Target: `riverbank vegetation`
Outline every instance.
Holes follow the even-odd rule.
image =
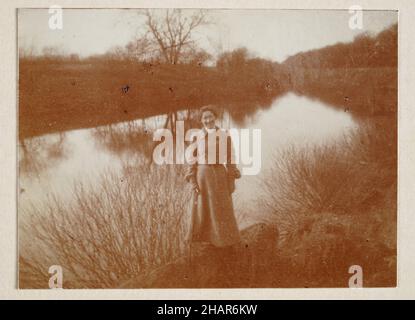
[[[291,287],[294,282],[298,286],[321,287],[347,287],[349,277],[348,270],[350,266],[357,265],[362,266],[364,277],[364,287],[396,286],[397,174],[396,130],[390,130],[390,126],[380,122],[365,124],[349,133],[341,140],[331,144],[304,149],[289,148],[276,158],[272,167],[263,182],[263,195],[260,200],[262,210],[266,211],[268,222],[277,225],[280,232],[280,240],[278,257],[275,268],[280,272],[279,285]]]
[[[199,50],[185,50],[186,56],[138,55],[137,50],[147,47],[144,42],[99,56],[83,58],[47,50],[40,56],[21,54],[19,65],[19,136],[22,140],[48,133],[80,128],[89,128],[200,107],[205,104],[224,105],[235,120],[243,122],[245,116],[270,106],[274,99],[285,92],[292,91],[327,103],[351,114],[360,126],[334,143],[300,149],[288,148],[276,157],[263,184],[263,195],[257,200],[258,209],[266,213],[266,222],[279,228],[278,249],[269,253],[268,268],[275,276],[266,284],[270,287],[347,287],[350,275],[347,270],[352,264],[363,267],[364,286],[396,286],[397,190],[397,24],[375,36],[364,34],[347,44],[340,44],[298,54],[280,63],[257,58],[243,48],[219,54],[216,60]],[[70,202],[51,195],[48,201],[19,207],[19,285],[23,288],[47,287],[49,265],[62,265],[66,276],[64,286],[68,288],[115,288],[133,277],[140,277],[187,254],[187,247],[183,240],[187,224],[186,212],[190,194],[182,179],[180,167],[156,167],[144,161],[124,165],[122,177],[108,171],[101,177],[99,185],[89,186],[75,184]],[[140,128],[132,128],[134,134],[127,137],[109,126],[94,130],[103,146],[117,152],[149,138],[148,133]],[[151,155],[151,146],[144,143],[140,151]]]

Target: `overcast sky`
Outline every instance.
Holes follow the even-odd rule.
[[[209,10],[208,13],[213,23],[198,30],[194,35],[201,46],[213,54],[243,46],[247,48],[257,56],[281,62],[289,56],[299,52],[322,47],[339,42],[350,42],[356,34],[363,32],[377,33],[392,24],[397,22],[397,11],[363,11],[363,30],[350,30],[349,25],[350,13],[346,10]],[[53,46],[61,48],[65,53],[76,53],[83,57],[93,54],[100,54],[115,46],[123,46],[143,30],[143,17],[138,15],[137,9],[63,9],[63,30],[51,30],[48,26],[49,14],[47,9],[20,9],[18,16],[18,34],[19,46],[23,48],[31,48],[40,53],[44,46]]]

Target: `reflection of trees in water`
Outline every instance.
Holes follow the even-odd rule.
[[[42,171],[54,166],[63,159],[67,157],[67,151],[65,148],[66,136],[66,132],[62,132],[51,136],[33,137],[35,138],[25,139],[20,141],[19,164],[19,170],[21,174],[38,175]]]
[[[292,90],[298,93],[314,98],[350,113],[354,116],[362,117],[382,115],[395,117],[397,108],[397,59],[398,37],[398,25],[394,24],[377,35],[361,34],[355,38],[353,42],[347,43],[340,43],[322,48],[296,54],[287,59],[284,64],[289,71]]]
[[[115,125],[109,125],[92,129],[92,135],[99,146],[103,147],[112,153],[119,156],[125,153],[129,153],[129,155],[137,154],[137,153],[147,159],[152,159],[152,152],[154,144],[152,140],[152,129],[147,126],[145,120],[133,121]]]
[[[184,107],[177,109],[170,107],[166,113],[158,116],[116,124],[103,126],[92,129],[92,135],[99,146],[120,157],[126,154],[127,158],[122,159],[129,162],[152,162],[152,156],[154,148],[159,142],[153,140],[153,134],[156,129],[163,128],[171,130],[173,141],[175,144],[177,121],[183,121],[184,125],[184,132],[192,128],[200,128],[200,109],[192,106]],[[227,104],[218,104],[214,105],[218,112],[217,124],[224,128],[229,127],[229,119],[238,125],[243,125],[261,109],[267,109],[271,106],[276,97],[273,95],[265,97],[252,97],[248,100],[241,99],[240,101]]]
[[[201,124],[200,123],[200,111],[197,109],[187,108],[177,111],[173,111],[166,115],[166,120],[164,124],[164,128],[171,129],[173,134],[175,133],[176,121],[184,121],[184,129],[185,131],[192,128],[200,128]]]
[[[345,112],[349,112],[354,116],[358,118],[364,116],[388,115],[392,116],[396,114],[397,102],[397,68],[357,68],[351,69],[325,70],[321,69],[311,70],[303,70],[301,74],[307,80],[304,84],[298,83],[294,91],[298,94],[304,95],[312,99],[316,99],[322,102]]]
[[[270,108],[275,100],[282,96],[285,92],[278,95],[272,95],[252,98],[254,99],[250,99],[238,101],[224,106],[224,109],[228,112],[232,119],[234,123],[240,126],[245,126],[248,120],[254,116],[259,110],[266,110]]]
[[[175,143],[175,130],[177,121],[184,121],[184,129],[196,128],[200,126],[199,117],[199,111],[194,109],[185,109],[187,110],[171,111],[164,115],[117,124],[109,125],[92,129],[92,135],[100,148],[101,147],[120,157],[126,154],[128,156],[122,159],[125,168],[133,167],[144,162],[148,164],[152,162],[152,155],[154,149],[159,142],[153,140],[153,134],[156,129],[161,128],[171,129],[173,137],[173,143]]]
[[[287,91],[282,91],[278,94],[262,95],[252,95],[231,99],[226,102],[220,102],[211,104],[218,112],[217,124],[222,127],[228,127],[230,118],[231,118],[234,123],[240,126],[245,126],[249,120],[260,110],[264,110],[269,109],[278,98],[284,95]],[[184,121],[184,125],[185,131],[191,128],[201,128],[200,117],[200,108],[192,106],[193,107],[183,108],[178,111],[171,111],[166,115],[166,119],[164,124],[164,128],[171,128],[174,135],[175,122],[179,120]]]

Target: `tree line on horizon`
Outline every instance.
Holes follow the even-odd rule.
[[[339,43],[321,48],[295,54],[284,61],[284,65],[288,67],[293,67],[307,69],[319,68],[323,69],[334,68],[355,68],[378,67],[397,67],[398,24],[393,25],[374,36],[367,33],[363,33],[356,36],[352,42],[346,43]]]
[[[124,47],[117,48],[104,54],[82,58],[74,54],[64,54],[59,49],[46,47],[40,56],[20,49],[19,81],[20,97],[19,119],[22,136],[30,136],[66,128],[68,123],[62,123],[63,119],[54,115],[58,105],[62,113],[68,112],[67,122],[73,127],[93,126],[110,122],[115,115],[118,122],[154,115],[147,112],[160,114],[174,110],[194,108],[207,104],[226,106],[234,118],[242,122],[246,115],[260,108],[268,108],[277,97],[288,91],[294,91],[316,97],[326,96],[329,91],[335,96],[326,98],[328,103],[343,106],[345,97],[354,97],[350,109],[354,112],[368,110],[368,105],[383,106],[375,109],[396,110],[395,103],[390,98],[397,94],[380,95],[378,91],[395,93],[396,89],[397,39],[397,23],[376,35],[360,34],[351,42],[337,44],[297,54],[280,63],[259,57],[244,47],[218,53],[216,57],[200,48],[193,36],[194,31],[202,26],[210,23],[204,11],[193,11],[191,16],[185,16],[180,9],[160,11],[144,11],[146,34],[133,40]],[[73,119],[74,109],[82,112],[86,119]],[[369,87],[365,94],[357,94],[363,82]],[[125,95],[121,89],[126,83],[132,89]],[[341,68],[349,68],[352,72],[334,71]],[[377,72],[367,72],[366,68],[378,68]],[[39,119],[37,126],[32,122],[34,118]],[[389,67],[388,71],[377,67]]]
[[[240,47],[233,50],[217,53],[216,57],[211,53],[200,47],[193,36],[194,31],[203,26],[212,23],[204,10],[199,10],[189,15],[185,15],[181,9],[169,9],[160,13],[155,10],[148,10],[140,11],[139,14],[145,16],[144,29],[144,34],[133,39],[124,46],[114,46],[105,53],[81,58],[78,54],[66,54],[61,48],[48,46],[43,48],[40,54],[35,54],[33,49],[21,48],[19,52],[19,57],[22,62],[36,61],[53,62],[91,63],[105,61],[120,61],[134,63],[167,64],[187,64],[199,66],[214,66],[220,70],[231,72],[243,69],[253,69],[258,66],[260,70],[282,71],[281,65],[288,69],[297,68],[308,69],[317,68],[321,69],[347,67],[353,68],[370,67],[392,67],[397,65],[397,45],[398,27],[397,22],[376,35],[372,35],[367,32],[357,35],[352,42],[345,43],[341,42],[321,48],[300,52],[289,57],[281,63],[257,57],[245,47]]]

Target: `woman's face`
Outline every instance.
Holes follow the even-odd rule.
[[[204,111],[201,118],[201,121],[203,125],[206,129],[211,129],[215,128],[215,115],[210,111]]]

